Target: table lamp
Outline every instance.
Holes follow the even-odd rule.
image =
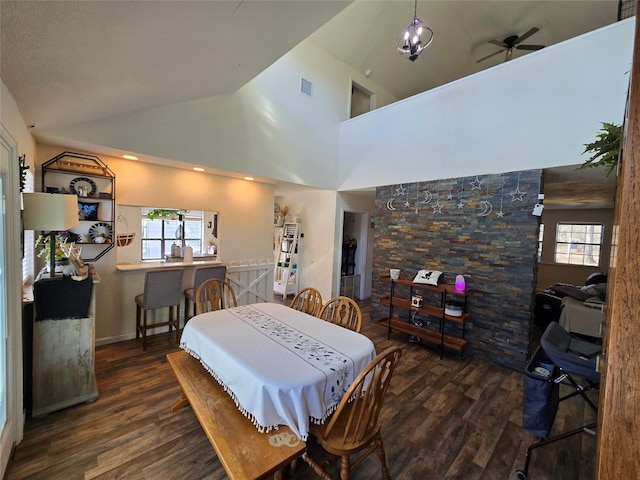
[[[51,278],[55,277],[55,262],[56,232],[59,231],[67,230],[78,225],[78,204],[76,195],[41,193],[35,193],[23,193],[24,218],[24,230],[31,230],[50,231],[50,239],[49,272]]]

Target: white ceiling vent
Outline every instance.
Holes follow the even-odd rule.
[[[312,96],[312,82],[304,78],[301,78],[301,82],[300,89],[301,93],[302,93],[310,97]]]

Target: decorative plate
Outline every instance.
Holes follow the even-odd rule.
[[[85,177],[76,177],[71,181],[69,186],[71,193],[78,195],[79,187],[84,187],[88,190],[86,196],[93,196],[96,192],[97,188],[95,182],[89,178]]]
[[[112,237],[111,226],[107,223],[102,222],[98,222],[90,227],[89,232],[90,237],[94,243],[102,243],[111,242]]]

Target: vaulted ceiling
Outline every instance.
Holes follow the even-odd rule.
[[[0,5],[0,74],[16,101],[24,119],[36,136],[50,128],[89,121],[134,110],[236,91],[306,38],[363,73],[368,71],[372,80],[400,100],[503,62],[505,51],[479,63],[478,59],[503,49],[490,41],[523,34],[535,26],[539,30],[521,43],[549,46],[617,21],[618,0],[532,1],[417,1],[417,17],[432,27],[436,36],[426,51],[413,63],[399,55],[394,48],[398,35],[414,17],[414,1],[401,0],[332,0],[126,1],[55,1],[1,0]],[[535,52],[515,49],[514,58]]]

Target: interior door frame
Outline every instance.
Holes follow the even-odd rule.
[[[17,143],[5,128],[0,123],[0,147],[7,152],[8,165],[0,165],[5,174],[3,213],[5,220],[5,290],[7,322],[6,326],[7,416],[5,427],[0,433],[0,471],[3,478],[13,447],[22,440],[25,418],[23,405],[22,352],[22,276],[20,232],[20,202],[18,148]]]

